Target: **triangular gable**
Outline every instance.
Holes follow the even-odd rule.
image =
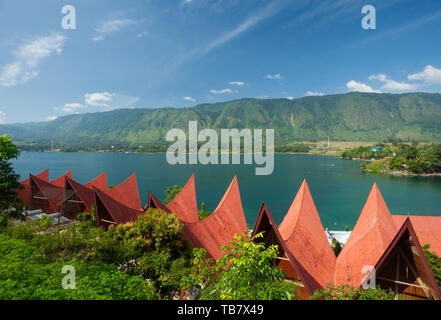
[[[426,244],[430,244],[429,250],[435,253],[439,257],[441,258],[441,217],[437,216],[413,216],[397,215],[392,215],[396,225],[402,225],[407,218],[411,218],[410,219],[420,242],[420,245],[423,246]]]
[[[306,181],[304,180],[293,202],[279,228],[280,233],[287,249],[287,253],[291,260],[298,262],[297,267],[299,274],[307,292],[311,295],[318,289],[324,288],[332,279],[333,268],[335,263],[335,255],[329,243]]]
[[[111,198],[116,200],[125,206],[137,210],[142,209],[142,205],[141,203],[137,181],[135,172],[130,177],[120,184],[106,191],[106,194]]]
[[[375,265],[376,275],[376,284],[385,289],[388,288],[395,289],[395,292],[409,296],[413,298],[423,298],[441,300],[441,291],[437,284],[420,244],[410,219],[406,219],[381,257]]]
[[[366,266],[374,266],[383,254],[393,239],[397,232],[397,228],[384,200],[376,184],[374,184],[358,220],[345,245],[337,258],[334,270],[333,281],[335,285],[346,284],[356,287],[361,286],[366,275],[363,271]]]
[[[159,209],[167,213],[171,213],[171,211],[159,200],[154,196],[152,192],[149,191],[148,194],[148,201],[144,208],[145,211],[151,208],[154,208]]]
[[[94,202],[94,193],[93,189],[79,183],[69,178],[66,178],[66,190],[68,190],[69,186],[83,203],[86,210],[86,211],[90,212],[93,204]],[[71,195],[66,195],[66,201],[70,201],[68,200],[73,196]],[[76,212],[79,213],[81,212]]]
[[[65,186],[60,187],[51,183],[40,179],[35,176],[30,175],[31,187],[31,209],[42,209],[45,213],[49,213],[58,212],[62,211],[64,201],[65,191]]]
[[[102,191],[106,191],[108,188],[108,186],[106,172],[104,172],[91,181],[88,183],[84,185],[92,190],[94,186],[95,187]]]
[[[30,178],[27,179],[19,182],[23,187],[23,188],[18,189],[14,190],[17,192],[17,197],[21,200],[22,200],[25,205],[29,206],[30,199],[31,193],[31,187]],[[48,181],[49,179],[49,170],[47,169],[34,176],[44,181]]]
[[[108,226],[110,221],[116,224],[122,224],[133,221],[137,220],[138,216],[145,212],[141,209],[134,209],[125,205],[111,197],[108,193],[102,191],[94,187],[96,207],[96,213],[99,226]]]
[[[66,187],[65,186],[65,177],[72,179],[72,170],[69,171],[56,179],[52,180],[50,183],[55,186],[62,188]]]
[[[241,234],[245,231],[247,231],[247,227],[241,201],[239,187],[235,176],[218,206],[212,214],[201,221],[190,223],[185,223],[187,230],[185,237],[190,240],[194,247],[205,248],[209,256],[216,260],[222,257],[225,252],[220,250],[220,246],[227,245],[232,241],[235,234]]]
[[[195,188],[194,175],[192,175],[186,184],[175,198],[168,204],[166,206],[170,211],[176,214],[179,218],[185,222],[192,223],[199,221],[198,215],[198,211]]]

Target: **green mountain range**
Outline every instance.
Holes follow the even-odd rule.
[[[219,103],[198,105],[190,108],[120,109],[112,111],[62,116],[53,121],[5,125],[0,125],[0,133],[10,135],[17,141],[26,142],[54,142],[70,144],[114,143],[130,145],[164,144],[167,131],[172,128],[188,129],[188,120],[198,120],[198,129],[207,128],[221,129],[226,128],[275,129],[275,145],[298,141],[325,140],[329,138],[335,141],[382,141],[389,138],[399,138],[404,140],[441,141],[441,94],[433,93],[382,94],[353,92],[355,93],[305,97],[291,100],[285,99],[243,99]]]

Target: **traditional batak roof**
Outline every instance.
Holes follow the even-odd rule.
[[[383,287],[390,288],[394,287],[402,294],[419,299],[424,298],[441,300],[441,291],[431,270],[420,244],[410,219],[406,218],[399,228],[391,242],[375,266],[377,282]]]
[[[225,252],[220,250],[220,246],[227,245],[232,241],[235,234],[241,234],[247,230],[247,226],[242,206],[237,178],[235,176],[219,204],[213,213],[201,221],[190,223],[185,223],[187,231],[185,237],[190,240],[194,247],[203,248],[207,250],[209,256],[216,260],[222,257]]]
[[[195,184],[194,179],[194,175],[192,175],[186,184],[175,198],[168,204],[166,206],[168,210],[176,214],[181,220],[185,222],[192,223],[199,221],[198,214],[198,210],[196,198]]]
[[[107,195],[112,198],[124,205],[130,208],[138,210],[142,208],[137,181],[135,172],[130,177],[120,184],[106,191]]]
[[[329,243],[306,181],[304,180],[293,202],[279,228],[280,234],[285,244],[287,254],[291,262],[294,266],[302,281],[308,293],[312,295],[315,290],[325,287],[327,283],[332,282],[332,274],[335,261],[335,255]]]
[[[72,179],[72,170],[69,171],[56,179],[52,180],[50,183],[55,186],[57,187],[64,188],[65,186],[65,177]]]
[[[44,201],[47,205],[42,205],[42,209],[47,213],[57,212],[62,210],[62,206],[64,202],[65,194],[65,186],[59,186],[60,182],[59,183],[61,177],[57,179],[57,185],[43,180],[35,176],[30,175],[31,187],[31,203],[35,201],[39,202]],[[32,185],[33,185],[37,188],[35,190]],[[63,175],[62,177],[64,180],[65,178]],[[30,209],[35,209],[34,207]]]
[[[374,184],[365,205],[357,222],[348,240],[339,255],[335,264],[333,281],[335,285],[348,284],[355,287],[360,287],[366,276],[362,271],[364,266],[374,266],[379,260],[386,250],[397,233],[398,229],[376,184]]]
[[[154,196],[152,192],[149,191],[148,196],[148,201],[144,208],[144,210],[148,210],[150,208],[154,208],[159,209],[165,212],[170,213],[172,212],[159,200]]]
[[[400,225],[409,217],[411,222],[414,228],[419,240],[422,247],[426,244],[430,244],[430,248],[429,250],[441,257],[441,217],[437,216],[413,216],[397,215],[393,215],[393,218],[396,224],[396,225]]]
[[[68,184],[83,203],[87,211],[90,212],[95,201],[94,191],[93,188],[95,187],[102,191],[107,191],[107,179],[105,171],[103,173],[87,184],[83,185],[73,180],[66,176],[66,190]],[[66,196],[66,201],[69,200]]]
[[[19,189],[15,190],[17,193],[17,197],[21,200],[22,200],[24,204],[29,205],[29,203],[31,195],[31,185],[30,178],[27,179],[19,182],[23,187],[23,189]],[[47,169],[34,176],[44,181],[49,181],[49,170]]]
[[[109,192],[104,192],[95,187],[94,187],[97,219],[99,227],[109,221],[113,222],[116,224],[122,224],[133,221],[136,221],[139,215],[143,214],[145,212],[140,208],[136,209],[128,206],[118,201],[113,197],[111,196]]]

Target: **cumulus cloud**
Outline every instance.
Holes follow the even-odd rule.
[[[97,32],[97,35],[91,39],[94,41],[101,41],[105,39],[106,37],[127,27],[132,26],[138,24],[138,21],[126,18],[124,19],[115,19],[107,21],[103,23],[98,27],[94,30]]]
[[[88,107],[84,105],[79,103],[70,103],[66,104],[62,107],[62,111],[72,113],[78,113],[78,109],[85,108],[87,108]]]
[[[232,81],[227,84],[233,85],[240,86],[246,85],[245,84],[245,83],[241,81]]]
[[[441,69],[438,69],[430,65],[427,65],[422,72],[417,73],[408,75],[408,79],[411,80],[421,80],[427,83],[432,84],[441,85]]]
[[[184,100],[192,102],[196,102],[196,99],[193,98],[189,96],[185,96],[184,99]]]
[[[306,91],[305,96],[322,96],[325,94],[321,92],[309,91],[310,90]]]
[[[211,93],[216,94],[220,94],[231,93],[236,92],[236,91],[229,88],[225,88],[225,89],[218,90],[212,89],[210,91]]]
[[[372,75],[367,78],[370,80],[377,80],[384,83],[384,84],[381,89],[388,91],[394,91],[398,92],[405,91],[411,91],[416,89],[420,86],[416,84],[407,83],[403,82],[398,82],[394,80],[388,78],[386,74],[379,73],[381,74]]]
[[[18,47],[13,53],[15,59],[13,62],[0,67],[0,86],[9,87],[24,83],[35,77],[39,74],[38,66],[45,58],[49,57],[52,53],[61,54],[66,38],[64,35],[58,33],[54,33],[48,36],[38,37],[32,40],[27,41]]]
[[[281,79],[281,74],[276,74],[270,75],[272,74],[267,74],[265,77],[265,79]]]
[[[364,83],[355,81],[354,80],[350,80],[346,85],[349,90],[351,91],[364,92],[377,93],[381,93],[381,91],[372,89],[373,88]]]
[[[286,99],[291,100],[295,99],[294,98],[293,96],[287,96]]]
[[[108,92],[97,92],[95,93],[86,93],[84,96],[86,104],[90,106],[99,107],[103,108],[105,111],[114,109],[119,108],[124,108],[129,107],[136,103],[140,100],[138,97],[134,97],[121,94],[112,93]]]
[[[52,116],[48,116],[46,119],[46,120],[51,121],[52,121],[58,118],[58,117],[54,115]]]

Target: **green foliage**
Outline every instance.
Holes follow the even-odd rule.
[[[370,289],[356,288],[345,285],[336,286],[332,284],[328,284],[326,288],[320,290],[316,290],[311,298],[313,300],[391,300],[395,299],[395,293],[391,289],[387,290],[384,290],[378,287],[375,289]]]
[[[203,290],[202,299],[243,300],[243,299],[254,300],[279,299],[290,300],[295,296],[295,286],[285,283],[284,278],[284,272],[275,266],[273,262],[278,256],[278,249],[276,245],[269,246],[267,249],[263,243],[253,241],[254,239],[263,237],[262,232],[252,238],[246,233],[240,235],[235,235],[233,241],[231,241],[231,246],[223,246],[220,248],[226,252],[222,258],[218,260],[216,267],[216,271],[222,271],[217,282]]]
[[[185,291],[194,286],[200,286],[203,288],[209,286],[216,281],[218,273],[216,271],[214,267],[215,263],[213,259],[207,257],[207,253],[206,249],[202,248],[194,248],[192,252],[192,268],[189,274],[185,276],[181,279],[181,286]]]
[[[336,257],[338,257],[338,256],[342,250],[342,246],[340,242],[335,239],[332,239],[331,246],[333,250]]]
[[[353,93],[301,98],[293,100],[281,99],[243,99],[219,103],[199,105],[191,108],[123,109],[106,112],[62,116],[54,121],[0,126],[1,131],[29,145],[36,142],[44,144],[43,148],[50,149],[51,138],[58,144],[63,143],[63,148],[74,151],[80,146],[95,149],[120,150],[122,144],[132,151],[142,150],[148,146],[147,151],[156,152],[165,152],[167,144],[165,140],[166,132],[172,128],[188,130],[188,119],[196,120],[200,129],[211,128],[218,130],[225,128],[275,128],[275,145],[283,145],[296,141],[327,140],[328,134],[333,141],[422,141],[441,141],[441,95],[437,93],[382,94],[353,92]]]
[[[174,198],[182,189],[182,187],[178,185],[174,185],[167,188],[165,192],[166,194],[166,198],[161,202],[165,205],[166,205],[171,202]]]
[[[198,214],[199,220],[202,220],[211,215],[213,213],[210,211],[206,210],[206,207],[204,202],[202,202],[201,204],[201,208],[202,209],[198,210]]]
[[[426,244],[423,246],[423,250],[430,267],[434,275],[438,285],[439,286],[441,287],[441,258],[436,255],[436,254],[429,250],[430,248],[430,244]]]
[[[17,197],[17,192],[14,190],[17,189],[22,188],[18,181],[19,181],[19,175],[15,173],[9,160],[18,158],[19,152],[16,147],[13,143],[11,138],[4,135],[0,137],[0,220],[3,220],[2,224],[5,224],[4,220],[8,218],[1,213],[5,210],[12,206],[19,207],[21,201]]]
[[[128,275],[118,270],[115,266],[97,262],[87,262],[75,260],[50,260],[46,257],[38,254],[34,246],[22,239],[16,239],[0,234],[0,288],[0,299],[19,300],[36,299],[41,300],[78,299],[157,299],[154,288],[141,277]],[[62,289],[62,280],[65,275],[61,272],[64,265],[70,265],[74,267],[76,272],[76,289]]]

